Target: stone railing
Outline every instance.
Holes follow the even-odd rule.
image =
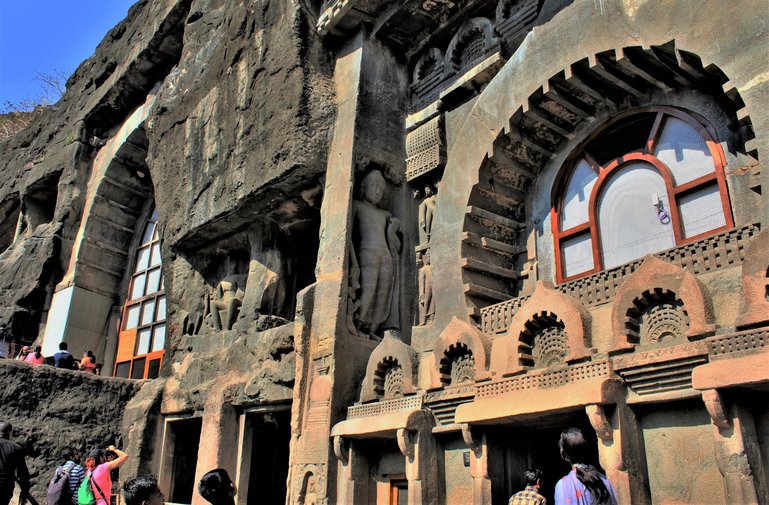
[[[759,224],[750,224],[714,235],[695,242],[656,253],[654,256],[679,266],[697,275],[727,267],[741,264],[744,259],[745,251],[753,236],[760,232]],[[611,301],[625,278],[634,272],[642,264],[642,258],[617,267],[559,285],[557,289],[580,300],[587,307],[594,307]],[[481,328],[484,333],[493,334],[505,332],[512,321],[514,315],[528,298],[519,297],[481,309]]]
[[[753,351],[769,347],[769,328],[759,328],[714,338],[708,341],[708,351],[711,356],[716,357],[724,357],[728,354]]]
[[[423,404],[423,397],[420,395],[415,395],[372,403],[360,405],[356,405],[348,407],[348,419],[373,416],[377,415],[386,414],[403,411],[421,409]]]
[[[544,388],[560,386],[572,382],[601,377],[610,377],[611,369],[608,358],[597,361],[570,366],[562,370],[552,371],[529,372],[525,374],[507,379],[477,385],[477,398],[495,396],[511,392],[539,388]]]

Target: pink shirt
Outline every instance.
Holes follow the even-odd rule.
[[[112,488],[112,483],[108,463],[104,463],[97,466],[94,470],[92,476],[92,489],[96,500],[96,505],[109,505],[109,501]],[[104,494],[105,500],[94,483],[95,482]]]
[[[30,352],[25,359],[25,362],[28,363],[36,365],[42,364],[44,361],[44,357],[41,352],[39,359],[38,357],[37,359],[35,352]]]

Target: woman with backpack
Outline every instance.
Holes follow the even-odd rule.
[[[128,457],[126,453],[116,449],[113,444],[106,449],[118,456],[111,461],[107,461],[105,450],[101,449],[95,449],[91,451],[85,461],[86,471],[86,476],[78,489],[78,505],[110,505],[110,497],[112,489],[111,471],[118,468],[124,464]]]
[[[615,491],[606,476],[601,473],[591,464],[587,463],[589,459],[588,452],[588,444],[579,428],[568,428],[561,433],[559,444],[561,457],[573,466],[569,474],[559,480],[555,489],[555,505],[618,505]]]

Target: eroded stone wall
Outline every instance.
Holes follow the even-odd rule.
[[[93,448],[104,448],[111,444],[123,448],[125,442],[122,429],[123,413],[126,405],[138,392],[142,386],[141,382],[92,375],[79,372],[58,369],[45,365],[33,366],[11,360],[0,360],[0,419],[13,424],[13,439],[23,447],[32,479],[32,495],[40,503],[45,503],[47,484],[54,469],[61,463],[60,454],[65,447],[73,447],[82,454]]]

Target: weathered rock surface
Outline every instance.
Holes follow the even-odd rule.
[[[102,377],[84,373],[57,369],[45,365],[33,366],[11,360],[0,360],[0,419],[12,423],[14,432],[13,439],[24,449],[33,484],[32,495],[41,503],[45,503],[45,491],[52,472],[61,463],[60,454],[65,447],[72,447],[82,453],[93,448],[103,448],[111,444],[122,447],[124,443],[122,428],[123,412],[128,401],[140,390],[142,382]]]

